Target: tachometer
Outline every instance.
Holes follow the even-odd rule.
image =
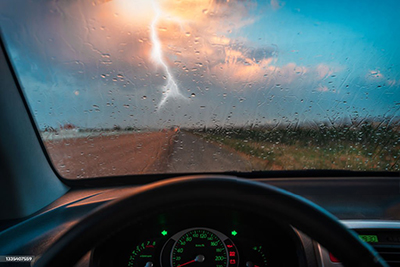
[[[246,255],[247,257],[247,259],[245,259],[246,264],[245,262],[246,267],[267,267],[268,265],[267,257],[262,246],[260,245],[258,246],[254,246],[251,250],[251,252]]]
[[[230,239],[218,231],[205,228],[193,228],[178,233],[172,237],[175,242],[172,248],[170,259],[170,263],[172,267],[181,267],[185,266],[189,267],[194,266],[200,266],[230,267],[234,267],[238,266],[238,257],[236,248]]]
[[[156,241],[154,240],[148,240],[144,242],[143,242],[135,247],[131,253],[128,263],[127,267],[153,267],[155,262],[157,262],[154,256],[155,252]]]

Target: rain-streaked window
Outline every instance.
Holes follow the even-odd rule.
[[[400,39],[399,0],[364,1],[276,0],[267,1],[171,0],[83,0],[65,1],[43,0],[37,1],[5,0],[0,2],[0,27],[10,57],[53,164],[63,177],[71,179],[124,175],[171,173],[324,169],[368,171],[399,171],[400,167]]]

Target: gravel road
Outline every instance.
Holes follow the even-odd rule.
[[[126,133],[119,135],[96,136],[45,141],[45,145],[56,168],[63,177],[72,179],[92,177],[97,177],[138,174],[167,173],[210,172],[217,172],[230,170],[245,171],[251,169],[248,162],[241,156],[217,144],[204,140],[199,136],[184,132],[170,131],[138,133]]]
[[[230,170],[241,171],[245,171],[251,168],[247,160],[233,151],[228,150],[220,145],[207,141],[198,136],[189,133],[181,132],[175,139],[173,150],[170,156],[167,172],[173,173],[192,172],[217,172]]]

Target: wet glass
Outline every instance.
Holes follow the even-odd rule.
[[[399,1],[356,1],[282,0],[260,1],[161,0],[28,1],[5,0],[0,2],[0,26],[8,52],[53,164],[63,177],[72,179],[124,175],[203,172],[332,169],[367,171],[399,171],[400,142],[400,49],[400,23],[398,19]]]

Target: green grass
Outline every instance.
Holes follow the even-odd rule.
[[[400,155],[400,148],[399,144],[400,136],[398,132],[390,129],[382,129],[367,127],[359,129],[312,129],[280,129],[276,130],[258,129],[221,129],[193,130],[192,132],[207,140],[219,143],[246,156],[253,166],[257,166],[258,170],[291,170],[314,169],[335,169],[365,171],[400,171],[400,165],[398,159]]]

